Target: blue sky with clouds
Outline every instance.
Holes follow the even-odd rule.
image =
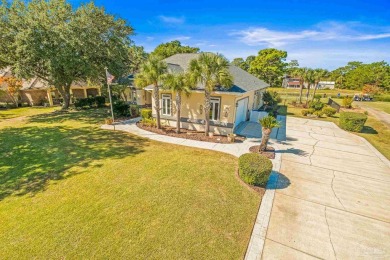
[[[331,69],[344,65],[348,61],[355,60],[369,62],[385,60],[390,63],[390,0],[329,0],[325,1],[283,0],[256,0],[252,1],[246,0],[221,1],[203,0],[162,0],[158,1],[144,0],[138,1],[110,0],[95,0],[96,5],[105,7],[108,11],[128,20],[135,29],[136,35],[132,39],[139,45],[143,45],[147,51],[152,51],[157,44],[177,39],[184,44],[198,47],[203,51],[209,51],[223,53],[229,59],[254,55],[262,48],[273,47],[288,51],[288,60],[297,59],[301,66],[320,67]],[[74,5],[78,5],[81,1],[71,0]]]

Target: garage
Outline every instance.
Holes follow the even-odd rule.
[[[236,115],[235,120],[234,127],[238,126],[241,122],[246,121],[247,116],[248,104],[248,98],[243,98],[245,99],[238,100],[237,103]]]

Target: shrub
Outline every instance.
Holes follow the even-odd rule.
[[[343,106],[346,108],[352,108],[353,98],[351,97],[344,97],[343,102]]]
[[[157,125],[156,119],[152,118],[143,118],[141,121],[143,125],[151,127],[156,127]]]
[[[101,96],[97,96],[95,97],[94,97],[96,105],[98,106],[96,107],[103,107],[105,104],[105,97]]]
[[[318,111],[322,110],[325,105],[325,104],[320,101],[320,99],[318,99],[311,101],[309,104],[309,108],[313,109],[317,111]]]
[[[129,109],[130,115],[132,118],[140,116],[139,115],[139,109],[138,105],[136,105],[132,104],[131,106],[130,104],[130,111]]]
[[[336,114],[336,109],[335,109],[331,107],[324,107],[322,110],[323,114],[324,114],[328,117],[330,117]]]
[[[272,163],[269,159],[262,155],[254,153],[249,153],[239,156],[239,174],[243,181],[251,185],[264,186],[267,182],[272,170]]]
[[[116,116],[123,116],[125,117],[130,116],[130,109],[129,111],[130,105],[123,101],[119,100],[118,100],[113,103],[113,111]]]
[[[148,119],[152,118],[152,110],[150,109],[141,109],[141,115],[142,119]]]
[[[90,99],[88,98],[79,98],[81,99],[77,99],[74,104],[76,108],[89,108],[91,106],[90,101]]]
[[[307,109],[303,109],[302,111],[301,109],[301,113],[303,116],[307,116],[309,114],[309,110]]]
[[[308,109],[308,114],[314,114],[315,111],[317,111],[313,108],[309,108],[311,109]]]
[[[341,112],[340,115],[339,122],[339,126],[343,129],[349,131],[357,132],[361,132],[367,119],[367,116],[363,114],[359,113],[349,112]]]
[[[313,114],[318,117],[321,117],[324,113],[323,114],[322,110],[316,110],[316,112],[315,110]]]

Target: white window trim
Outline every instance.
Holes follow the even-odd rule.
[[[161,103],[161,114],[167,116],[171,116],[172,114],[172,96],[169,94],[162,94]],[[164,113],[164,100],[166,100],[170,103],[170,107],[169,112],[171,113]],[[169,108],[165,109],[168,110],[168,109]]]
[[[210,120],[216,122],[214,121],[219,121],[220,117],[221,109],[221,98],[219,97],[211,97],[210,103],[211,103],[210,111],[213,111],[214,103],[218,103],[219,104],[218,108],[219,107],[217,118],[215,119],[210,118]],[[214,113],[211,114],[214,115]]]

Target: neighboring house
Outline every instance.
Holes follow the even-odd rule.
[[[320,81],[317,86],[317,89],[334,89],[335,87],[335,82],[333,81]]]
[[[233,87],[227,90],[222,88],[211,93],[211,110],[209,115],[210,121],[210,131],[219,134],[225,134],[232,133],[235,127],[237,127],[240,123],[248,120],[250,115],[250,111],[259,109],[263,104],[262,97],[263,93],[269,85],[263,81],[259,79],[238,67],[230,64],[229,70],[233,77]],[[199,85],[192,91],[190,97],[183,94],[182,98],[181,117],[182,127],[193,130],[204,131],[204,86]],[[176,126],[176,108],[175,93],[161,89],[159,99],[161,111],[160,111],[162,123],[172,126]],[[166,62],[171,73],[187,71],[190,61],[194,59],[198,58],[199,54],[177,54],[163,60]],[[157,112],[154,107],[155,101],[152,95],[152,113],[155,118]],[[144,89],[153,95],[153,86],[149,86]]]
[[[289,76],[285,76],[282,83],[282,87],[287,88],[295,89],[299,89],[300,87],[300,82],[299,78],[294,78]]]
[[[58,104],[60,104],[62,99],[60,93],[54,87],[50,86],[44,81],[38,78],[34,78],[29,80],[23,80],[21,85],[23,85],[19,93],[21,103],[26,103],[31,106],[43,105],[46,104],[52,106]],[[73,99],[84,98],[92,96],[101,96],[101,87],[99,86],[91,85],[85,82],[75,82],[71,87],[70,91],[71,95],[71,100]],[[0,77],[8,77],[12,76],[11,70],[7,68],[0,71]],[[5,94],[1,94],[0,97],[0,103],[12,103],[11,99]],[[6,86],[4,82],[0,89],[5,90],[7,86]]]
[[[134,75],[129,75],[128,78],[130,83],[128,87],[125,90],[123,94],[121,94],[122,99],[128,102],[139,105],[141,108],[150,107],[151,107],[152,101],[151,92],[147,91],[144,89],[140,89],[136,88],[133,84],[134,79]]]

